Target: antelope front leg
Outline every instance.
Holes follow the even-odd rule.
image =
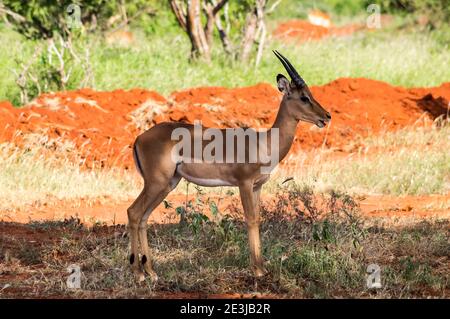
[[[130,238],[131,248],[130,260],[131,267],[135,277],[136,281],[140,282],[145,280],[145,275],[141,268],[139,260],[139,224],[143,214],[146,211],[143,207],[143,203],[145,200],[145,188],[132,205],[128,208],[127,212],[128,216],[128,229]]]
[[[143,255],[142,258],[142,264],[144,269],[147,274],[149,274],[153,282],[158,281],[158,277],[155,271],[153,270],[151,256],[151,252],[148,241],[147,234],[147,222],[150,215],[153,210],[158,206],[171,190],[171,187],[167,187],[167,188],[159,192],[154,198],[147,211],[142,218],[139,225],[139,239],[141,246]]]
[[[129,232],[131,244],[130,264],[136,280],[139,282],[143,281],[145,278],[144,273],[141,269],[140,267],[139,256],[139,249],[138,226],[138,221],[131,221],[130,219],[129,226]]]
[[[260,277],[264,276],[266,272],[263,265],[263,259],[261,253],[261,245],[259,229],[260,222],[259,205],[256,201],[259,197],[259,189],[254,194],[253,187],[253,183],[247,183],[239,187],[240,191],[241,200],[243,205],[245,216],[247,223],[249,246],[250,250],[250,254],[251,266],[255,276]]]

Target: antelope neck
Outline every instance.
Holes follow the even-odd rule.
[[[274,123],[272,126],[271,130],[275,128],[279,130],[279,162],[286,156],[289,151],[291,147],[296,133],[296,129],[299,121],[289,115],[288,111],[283,101],[280,105],[280,107]]]

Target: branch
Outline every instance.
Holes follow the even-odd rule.
[[[226,27],[225,28],[227,34],[230,33],[231,27],[229,16],[229,4],[228,2],[225,6],[224,11],[224,15]]]
[[[38,90],[39,95],[41,90],[41,88],[38,81],[36,81],[36,77],[33,77],[29,70],[29,69],[36,60],[39,55],[41,54],[42,50],[42,46],[39,46],[35,51],[32,57],[29,59],[27,64],[17,62],[22,68],[22,70],[19,74],[15,69],[10,69],[11,73],[12,71],[16,77],[16,84],[19,86],[21,99],[21,104],[24,105],[28,103],[29,99],[27,87],[27,74],[31,79],[32,81],[36,83]]]
[[[59,66],[58,71],[60,75],[61,81],[61,87],[64,92],[66,89],[66,85],[69,79],[71,74],[72,69],[71,67],[67,73],[66,73],[65,69],[64,52],[66,45],[63,40],[61,36],[60,38],[60,42],[61,48],[59,51],[55,44],[53,38],[49,40],[49,53],[54,52],[57,57],[59,61]]]
[[[211,0],[212,5],[214,6],[212,10],[211,10],[208,15],[208,8],[205,4],[204,7],[205,11],[208,16],[208,20],[211,16],[212,21],[213,19],[214,21],[217,29],[224,49],[227,54],[231,54],[232,52],[232,46],[227,34],[227,32],[223,29],[220,17],[216,18],[217,13],[225,6],[225,10],[226,9],[228,4],[228,0],[223,0],[216,4],[216,0]],[[212,26],[212,22],[210,26],[207,22],[207,27],[211,27],[209,31],[210,37],[212,38]],[[212,42],[212,39],[209,40]],[[226,11],[225,14],[227,13]]]
[[[12,18],[18,22],[22,22],[26,21],[25,17],[10,10],[5,8],[3,4],[1,2],[0,4],[0,12],[6,14],[6,15],[10,15]]]
[[[224,49],[227,54],[231,54],[232,52],[232,46],[227,34],[227,32],[222,28],[222,24],[220,18],[215,20],[216,24],[216,27],[219,33],[220,38]]]
[[[132,16],[125,19],[119,24],[111,30],[110,30],[104,33],[108,34],[111,34],[123,28],[129,24],[134,20],[139,17],[142,13],[153,14],[154,12],[151,8],[147,8],[147,9],[140,10],[138,11]],[[120,19],[120,15],[118,15],[111,18],[116,18],[110,23],[111,27],[119,17]]]
[[[264,22],[263,21],[260,25],[259,29],[261,33],[260,36],[260,38],[258,48],[255,65],[255,68],[257,68],[259,64],[262,57],[263,50],[266,36],[266,27]]]
[[[187,32],[187,22],[186,15],[175,0],[170,0],[170,3],[172,10],[174,13],[176,17],[179,24],[184,31]]]
[[[276,7],[280,4],[282,0],[277,0],[277,1],[273,3],[271,7],[267,10],[266,10],[265,14],[269,15],[270,14],[274,11]]]
[[[214,17],[222,8],[228,1],[229,0],[222,0],[216,5],[214,4],[215,0],[213,3],[215,6],[212,11],[213,11],[213,12]]]
[[[208,3],[202,2],[202,6],[204,11],[207,18],[206,25],[205,23],[204,31],[206,39],[207,45],[211,46],[213,38],[213,34],[214,22],[215,18],[214,9],[210,3]]]
[[[208,3],[202,2],[202,6],[206,16],[207,16],[207,20],[204,28],[206,39],[208,45],[211,46],[213,38],[213,31],[217,13],[221,10],[228,1],[229,0],[221,0],[217,5],[215,0],[211,0],[210,3]]]
[[[240,57],[241,61],[247,61],[251,51],[252,46],[255,41],[257,33],[259,28],[260,30],[261,23],[264,23],[264,11],[266,3],[266,0],[255,0],[255,6],[252,11],[248,13],[244,30],[244,34],[243,39],[241,45],[241,52]]]

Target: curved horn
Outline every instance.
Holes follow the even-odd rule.
[[[304,81],[292,65],[282,54],[275,50],[274,49],[274,53],[281,62],[285,68],[291,78],[291,79],[297,86],[301,87],[306,85],[305,81]]]

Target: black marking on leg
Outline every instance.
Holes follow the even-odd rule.
[[[130,257],[130,264],[133,264],[135,259],[135,255],[133,254],[131,254]]]
[[[143,265],[147,262],[147,258],[146,255],[143,255],[142,259],[142,263]]]

